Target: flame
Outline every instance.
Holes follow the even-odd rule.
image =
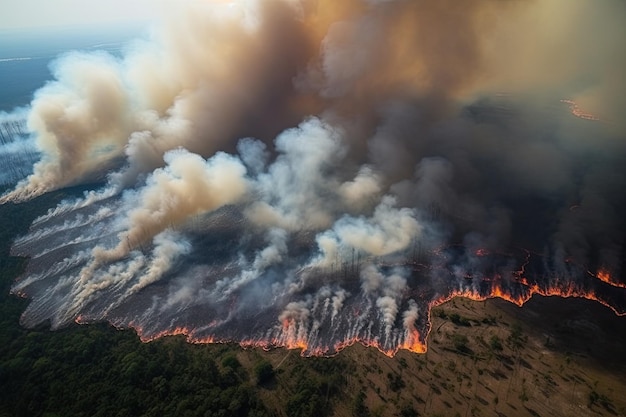
[[[611,285],[612,286],[620,288],[626,288],[626,284],[619,282],[615,281],[607,270],[603,269],[601,269],[596,273],[596,278],[603,282]]]
[[[488,299],[499,298],[517,305],[521,307],[536,294],[547,297],[556,296],[564,298],[576,297],[595,301],[612,309],[617,315],[622,316],[626,314],[617,310],[606,301],[591,291],[570,281],[558,282],[544,288],[537,283],[530,282],[527,278],[519,276],[516,283],[518,292],[514,293],[509,289],[505,289],[499,280],[484,280],[492,285],[487,292],[482,293],[472,288],[461,288],[453,290],[449,294],[437,296],[429,303],[427,332],[424,338],[414,326],[405,330],[404,339],[398,346],[390,347],[383,346],[378,339],[367,339],[360,337],[353,337],[338,341],[334,345],[311,348],[306,334],[299,328],[296,320],[292,319],[283,320],[278,326],[279,330],[278,335],[267,338],[248,339],[237,341],[221,339],[209,335],[201,337],[194,335],[194,329],[182,326],[147,335],[141,327],[135,324],[128,326],[135,329],[142,342],[149,342],[165,336],[185,336],[187,342],[196,344],[219,343],[237,343],[244,348],[261,348],[265,350],[276,348],[296,349],[301,351],[301,356],[335,356],[344,349],[358,343],[366,347],[372,347],[389,357],[394,357],[400,349],[420,354],[427,353],[427,340],[432,328],[430,317],[432,309],[458,297],[466,298],[475,301],[484,301]],[[597,277],[602,281],[611,285],[616,285],[611,279],[610,274],[603,270],[598,272]],[[76,323],[83,323],[87,321],[83,316],[77,316]],[[619,284],[622,288],[626,286]]]
[[[412,329],[407,330],[407,334],[403,343],[400,347],[400,349],[407,350],[414,353],[419,353],[421,354],[426,353],[427,349],[426,343],[422,342],[419,332],[414,328],[410,328]]]
[[[594,121],[599,121],[600,119],[599,117],[594,115],[590,113],[584,112],[575,101],[567,99],[562,99],[561,102],[568,105],[571,113],[575,116],[582,119]]]
[[[436,299],[431,303],[431,307],[436,307],[457,297],[461,297],[477,301],[484,301],[488,299],[499,298],[517,305],[521,307],[536,294],[541,296],[548,297],[557,296],[563,298],[581,298],[591,300],[599,303],[609,308],[618,316],[625,316],[626,312],[622,312],[618,310],[607,301],[600,297],[590,289],[587,289],[570,281],[560,282],[546,287],[542,287],[536,283],[530,283],[525,277],[520,277],[518,282],[524,290],[519,295],[515,295],[510,291],[505,290],[501,285],[494,281],[489,292],[485,294],[480,293],[474,289],[460,289],[452,291],[449,295]],[[604,281],[612,286],[626,288],[625,284],[619,284],[609,281]]]
[[[185,336],[188,342],[193,342],[192,337],[193,330],[186,327],[176,327],[153,334],[149,336],[145,336],[145,332],[141,328],[137,326],[130,326],[135,328],[142,342],[149,342],[165,336],[176,336],[181,335]]]
[[[359,337],[355,337],[343,341],[337,342],[334,346],[335,354],[346,348],[358,343],[366,347],[371,347],[376,349],[383,354],[391,358],[395,356],[399,349],[404,347],[399,346],[395,348],[387,348],[380,344],[380,342],[376,339],[364,339]]]
[[[421,354],[427,352],[427,340],[432,329],[431,315],[432,309],[458,297],[478,301],[499,298],[521,307],[535,295],[547,297],[582,298],[595,301],[609,308],[618,316],[625,316],[626,312],[618,309],[602,296],[602,292],[596,292],[597,285],[608,285],[619,288],[626,288],[626,284],[617,282],[607,269],[601,268],[595,274],[587,271],[591,280],[576,281],[552,276],[544,276],[537,280],[527,277],[526,270],[531,261],[531,251],[521,249],[525,254],[516,270],[510,271],[510,279],[504,279],[502,274],[494,272],[492,276],[481,276],[478,283],[475,276],[465,276],[471,281],[463,280],[457,282],[458,287],[450,289],[444,293],[436,294],[427,303],[425,328],[423,334],[414,323],[405,325],[404,333],[399,335],[393,342],[383,342],[376,337],[348,336],[325,345],[321,345],[305,321],[295,316],[280,317],[273,329],[262,335],[247,339],[227,339],[204,333],[218,328],[224,321],[215,320],[208,326],[202,328],[202,336],[198,335],[199,330],[189,326],[176,326],[153,334],[134,322],[123,324],[110,323],[117,328],[134,328],[142,342],[149,342],[165,336],[184,336],[189,343],[199,344],[214,343],[237,343],[244,348],[260,348],[267,350],[277,348],[298,349],[301,356],[335,356],[344,349],[357,343],[367,347],[372,347],[389,357],[395,356],[400,349]],[[75,322],[81,324],[92,322],[88,317],[80,315],[75,318]],[[474,252],[477,256],[489,256],[494,255],[486,250],[479,249]],[[359,318],[361,313],[357,305],[352,312]],[[438,268],[436,265],[420,265],[426,269]],[[567,259],[567,263],[574,264],[573,260]],[[501,254],[509,257],[513,254]],[[414,266],[419,264],[408,262]],[[604,284],[599,284],[594,278]]]

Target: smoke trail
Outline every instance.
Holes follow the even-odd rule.
[[[31,173],[32,169],[32,165],[38,158],[38,152],[33,142],[28,133],[25,122],[27,109],[16,109],[13,113],[9,114],[0,111],[0,159],[3,169],[0,173],[0,186],[4,186],[13,185]]]
[[[623,284],[626,225],[622,213],[625,201],[626,130],[618,114],[626,84],[614,68],[623,68],[624,6],[618,1],[509,2],[478,0],[464,1],[282,1],[178,2],[149,39],[134,43],[119,60],[103,53],[62,56],[54,68],[55,79],[38,91],[29,111],[28,127],[42,155],[33,172],[1,201],[20,201],[62,187],[96,178],[106,179],[106,185],[50,210],[13,244],[13,253],[31,257],[26,273],[11,290],[32,299],[21,320],[28,327],[49,320],[55,329],[73,321],[105,320],[136,328],[144,341],[170,333],[184,333],[193,341],[229,340],[254,345],[300,347],[307,354],[332,354],[357,340],[392,355],[400,348],[424,352],[431,307],[455,296],[483,299],[496,296],[521,304],[534,294],[586,297],[598,300],[623,315],[626,309]],[[595,117],[583,118],[563,99],[573,100]]]

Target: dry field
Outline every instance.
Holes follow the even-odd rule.
[[[626,415],[626,318],[616,316],[607,308],[587,300],[536,297],[522,308],[500,300],[477,302],[464,299],[455,299],[433,310],[428,352],[422,355],[401,351],[392,359],[374,349],[356,345],[346,349],[334,358],[301,358],[297,352],[278,349],[268,352],[256,350],[239,351],[238,358],[246,368],[264,359],[272,364],[276,372],[275,379],[261,389],[261,398],[272,412],[280,416],[290,415],[287,405],[297,392],[303,378],[321,381],[328,391],[319,393],[322,406],[331,408],[334,416],[535,416],[609,416]]]

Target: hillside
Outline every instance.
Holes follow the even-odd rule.
[[[497,300],[478,302],[456,299],[434,310],[429,351],[423,355],[402,351],[395,358],[388,358],[374,349],[356,345],[346,349],[335,358],[325,359],[300,358],[296,353],[278,349],[270,352],[246,351],[238,353],[242,362],[251,364],[256,360],[267,359],[277,371],[276,382],[260,391],[260,397],[276,415],[291,415],[283,410],[301,386],[302,368],[331,369],[341,373],[341,390],[329,402],[335,405],[331,415],[409,416],[413,415],[434,416],[572,416],[626,415],[626,384],[623,379],[626,369],[623,357],[626,321],[614,316],[608,309],[585,300],[535,298],[522,308]],[[316,393],[321,396],[322,407],[327,408],[327,401],[322,390]],[[324,375],[315,375],[313,381],[324,380]],[[320,368],[319,361],[327,362]]]
[[[214,415],[303,416],[603,416],[626,415],[626,357],[626,318],[615,316],[609,309],[587,300],[534,297],[523,309],[498,299],[479,302],[457,298],[433,310],[428,353],[421,355],[402,351],[392,359],[373,349],[354,344],[333,358],[301,358],[298,351],[247,349],[234,345],[191,345],[181,336],[167,337],[144,345],[132,331],[120,331],[106,324],[74,326],[51,333],[46,326],[27,331],[17,323],[27,301],[7,294],[11,283],[24,267],[24,260],[8,256],[8,243],[27,228],[30,220],[61,195],[51,195],[41,204],[0,206],[2,252],[0,256],[1,285],[0,308],[0,416],[210,416]]]

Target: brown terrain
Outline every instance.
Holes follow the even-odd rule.
[[[261,399],[275,415],[288,416],[287,405],[302,377],[328,379],[328,392],[321,402],[332,408],[335,416],[541,416],[626,416],[626,349],[626,318],[616,316],[608,309],[592,301],[536,296],[522,308],[498,299],[479,302],[457,298],[433,310],[428,353],[419,355],[402,350],[392,359],[375,350],[358,345],[347,348],[334,358],[301,358],[298,351],[275,350],[264,352],[257,349],[241,351],[236,355],[246,369],[264,358],[271,363],[275,371],[275,379],[261,389]],[[333,384],[332,372],[339,372],[341,380]],[[340,390],[333,397],[332,390]]]

